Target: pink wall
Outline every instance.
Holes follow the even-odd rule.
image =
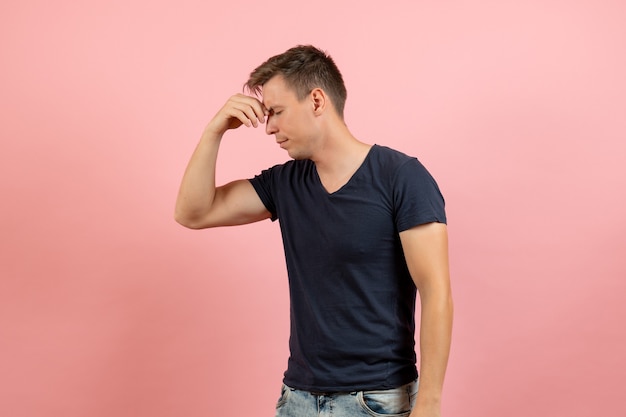
[[[620,416],[626,414],[622,393],[626,370],[626,282],[625,205],[626,173],[626,7],[622,1],[397,1],[357,8],[332,0],[307,3],[279,0],[272,2],[142,1],[60,1],[8,0],[0,6],[0,379],[0,415],[10,417],[271,416],[286,358],[288,304],[282,252],[277,225],[266,222],[245,227],[199,232],[186,230],[172,222],[174,200],[183,168],[206,122],[229,95],[239,91],[249,71],[267,57],[299,43],[312,43],[328,50],[342,68],[348,87],[347,122],[358,137],[418,155],[436,176],[447,198],[456,307],[455,335],[444,400],[445,416]],[[220,180],[249,176],[287,157],[261,130],[232,133],[221,153]]]

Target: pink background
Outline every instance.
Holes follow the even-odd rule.
[[[300,43],[313,43],[331,52],[342,70],[348,87],[347,122],[356,136],[367,142],[388,145],[419,157],[436,177],[447,199],[456,312],[455,331],[443,405],[445,416],[625,416],[623,394],[626,375],[626,243],[626,168],[626,4],[622,1],[389,1],[373,4],[324,0],[315,2],[189,1],[57,1],[7,0],[0,7],[0,380],[0,415],[9,417],[272,416],[287,355],[288,307],[285,271],[278,227],[268,221],[249,226],[199,232],[183,229],[171,219],[181,174],[204,126],[229,95],[240,91],[249,71],[268,57]],[[243,130],[232,133],[221,150],[219,181],[249,176],[288,157],[262,131]]]

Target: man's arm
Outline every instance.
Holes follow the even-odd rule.
[[[411,417],[439,417],[441,413],[441,393],[450,350],[453,310],[449,273],[447,228],[445,224],[437,223],[430,223],[415,227],[400,233],[403,249],[409,270],[419,292],[421,305],[420,344],[420,378],[417,398]]]
[[[238,94],[229,99],[207,126],[188,164],[180,186],[175,211],[175,220],[184,226],[195,229],[251,223],[269,218],[270,214],[261,201],[251,184],[246,180],[238,180],[216,188],[215,179],[216,161],[221,140],[225,132],[230,129],[235,129],[243,125],[257,127],[264,122],[267,111],[261,102],[253,97]]]

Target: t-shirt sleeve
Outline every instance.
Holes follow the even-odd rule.
[[[395,212],[395,220],[398,233],[419,225],[433,222],[446,223],[445,202],[442,194],[435,180],[422,164],[415,158],[411,158],[398,168],[394,179],[393,192],[393,197]]]
[[[274,167],[269,169],[264,170],[259,174],[249,180],[255,190],[268,211],[271,213],[271,220],[273,221],[277,220],[278,216],[277,211],[272,192],[273,176]]]

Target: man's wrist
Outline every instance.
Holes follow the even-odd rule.
[[[416,404],[426,405],[431,406],[439,406],[441,403],[441,391],[434,389],[430,390],[427,388],[420,386],[417,395],[416,400]]]

